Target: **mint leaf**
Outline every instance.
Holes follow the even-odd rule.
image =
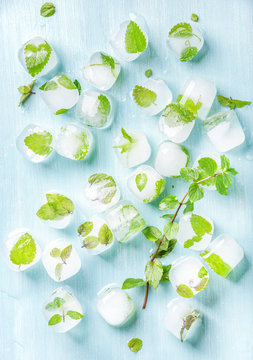
[[[129,289],[141,286],[144,286],[146,283],[147,282],[142,279],[138,279],[130,278],[127,279],[123,282],[122,289]]]
[[[197,286],[195,286],[195,290],[197,291],[201,291],[205,289],[208,285],[209,283],[209,279],[208,277],[204,277],[200,282],[201,283]]]
[[[196,183],[192,183],[189,188],[188,192],[189,194],[189,198],[191,202],[195,202],[203,198],[204,197],[204,193],[203,188]]]
[[[159,240],[162,236],[162,235],[161,231],[157,228],[153,226],[149,226],[142,230],[142,232],[146,238],[150,241],[155,241]]]
[[[45,307],[46,310],[50,311],[54,311],[54,310],[59,308],[64,304],[65,304],[66,301],[62,298],[58,297],[56,297],[52,302],[48,303]]]
[[[188,37],[192,36],[192,28],[190,24],[188,23],[179,23],[172,28],[169,33],[169,37],[175,38],[182,37]]]
[[[209,222],[204,218],[198,215],[194,214],[192,214],[190,220],[190,221],[192,228],[196,235],[200,236],[201,237],[205,235],[207,232],[207,234],[211,234],[212,230],[212,226],[210,222]]]
[[[55,7],[52,2],[48,2],[44,3],[41,7],[40,11],[40,15],[44,17],[48,17],[52,16],[55,12]]]
[[[102,203],[107,204],[111,202],[117,191],[117,186],[112,176],[110,176],[104,173],[97,173],[92,175],[91,175],[88,181],[91,186],[94,186],[94,191],[98,192],[97,193],[97,196]]]
[[[98,236],[99,238],[99,242],[104,245],[107,245],[112,243],[113,241],[113,235],[107,224],[103,224],[100,229],[99,232]]]
[[[217,170],[218,167],[217,164],[212,158],[208,157],[202,157],[202,158],[198,160],[199,167],[205,171],[208,176],[213,176]]]
[[[225,263],[221,258],[221,257],[214,253],[211,253],[210,256],[208,251],[204,251],[204,252],[199,255],[203,258],[203,259],[212,269],[215,272],[219,275],[225,278],[232,270],[232,269],[229,264]]]
[[[32,89],[34,85],[37,80],[35,78],[29,85],[25,86],[20,86],[18,89],[18,90],[22,95],[20,99],[19,103],[18,107],[19,106],[24,103],[31,94],[35,94],[36,93],[32,92]]]
[[[22,265],[26,265],[31,264],[34,260],[37,252],[35,240],[33,238],[30,234],[26,232],[26,233],[20,236],[20,237],[12,248],[9,255],[10,259],[10,260],[13,264],[21,266]]]
[[[133,90],[132,93],[133,97],[135,101],[139,106],[147,108],[153,104],[156,105],[155,102],[157,98],[157,94],[153,91],[149,89],[142,86],[136,85]]]
[[[187,240],[184,242],[184,248],[189,248],[194,245],[194,241],[191,239]]]
[[[55,268],[55,276],[58,281],[62,280],[61,279],[62,272],[63,268],[63,264],[62,263],[58,263]]]
[[[73,82],[71,80],[67,75],[63,74],[62,74],[58,76],[57,75],[57,80],[59,84],[63,86],[65,88],[71,90],[75,90],[77,89]]]
[[[176,196],[166,196],[159,204],[159,209],[162,210],[173,209],[178,207],[179,206],[179,202]]]
[[[134,139],[123,129],[125,128],[121,128],[122,136],[127,140],[132,143],[134,142]]]
[[[145,76],[148,78],[152,75],[152,71],[153,70],[149,69],[145,71]]]
[[[98,97],[98,99],[99,101],[97,110],[101,117],[102,125],[106,122],[111,110],[111,107],[110,102],[107,97],[101,94]]]
[[[80,96],[81,92],[81,86],[78,80],[76,78],[73,83],[77,89]]]
[[[183,214],[185,214],[189,212],[192,212],[194,209],[194,203],[192,203],[189,199],[185,204],[186,206],[183,212]]]
[[[110,67],[111,72],[114,77],[116,77],[113,70],[115,69],[115,65],[118,64],[119,66],[119,63],[116,63],[113,57],[110,56],[106,54],[101,52],[100,54],[102,62],[102,66],[103,65]]]
[[[156,256],[156,258],[163,258],[165,257],[172,252],[177,242],[177,240],[176,239],[172,239],[168,240],[169,239],[165,238],[162,243],[158,252]],[[156,243],[157,247],[158,246],[160,241],[158,240]],[[151,257],[155,254],[153,253],[150,257]]]
[[[200,278],[204,278],[207,274],[208,276],[208,273],[206,269],[204,268],[206,267],[201,267],[201,268],[198,273],[198,277]]]
[[[147,45],[147,41],[143,33],[139,27],[135,22],[131,21],[130,22],[127,27],[125,35],[125,48],[126,52],[131,53],[141,53],[146,49]]]
[[[70,318],[74,320],[78,320],[83,318],[83,315],[80,313],[76,311],[72,311],[71,310],[67,311],[66,315],[70,317]]]
[[[62,250],[60,256],[63,262],[65,262],[67,258],[68,259],[69,258],[72,252],[72,244],[69,245]]]
[[[183,125],[191,122],[195,120],[196,116],[190,111],[182,105],[178,103],[176,104],[171,104],[167,105],[162,115],[165,119],[166,124],[170,127],[175,127]]]
[[[62,316],[58,314],[53,315],[50,319],[49,318],[48,325],[51,326],[55,325],[61,322],[62,320]]]
[[[198,111],[202,106],[202,104],[199,99],[195,105],[195,102],[189,97],[187,98],[181,94],[180,94],[177,99],[176,101],[186,108],[186,109],[190,111],[196,116],[198,116]]]
[[[53,248],[50,253],[50,256],[55,258],[59,258],[61,253],[60,249],[58,248]]]
[[[173,219],[174,215],[175,214],[165,214],[161,216],[161,218],[166,219]]]
[[[215,186],[216,186],[216,190],[222,195],[228,195],[227,187],[224,183],[224,179],[223,175],[225,174],[221,174],[217,176]]]
[[[193,47],[189,46],[187,47],[181,52],[180,59],[181,62],[186,62],[190,60],[195,57],[198,52],[198,51],[197,47]]]
[[[83,241],[83,246],[81,247],[84,247],[88,249],[88,250],[96,248],[99,244],[99,241],[98,237],[92,236],[87,236]]]
[[[135,141],[133,137],[132,137],[122,128],[121,127],[122,136],[129,142],[127,142],[123,144],[118,146],[114,146],[114,148],[118,148],[121,149],[121,154],[131,151],[132,147],[133,149],[134,143]]]
[[[46,131],[41,132],[43,133],[37,133],[35,132],[27,136],[24,140],[25,145],[36,154],[39,155],[44,156],[48,156],[53,150],[52,146],[50,146],[52,143],[53,138],[51,134]]]
[[[78,230],[79,235],[81,235],[83,237],[87,236],[92,230],[93,228],[93,222],[89,221],[87,222],[86,222],[79,226],[77,232]]]
[[[135,178],[135,182],[137,187],[140,192],[144,189],[148,180],[147,175],[144,173],[139,173]]]
[[[41,206],[41,208],[37,211],[36,215],[43,220],[52,220],[57,219],[58,216],[66,216],[73,212],[74,210],[74,205],[72,201],[68,198],[63,195],[57,194],[58,193],[54,193],[52,194],[46,194],[47,199],[47,203]]]
[[[196,181],[198,180],[199,176],[199,171],[196,169],[194,169],[187,167],[180,169],[180,174],[183,179],[189,182]]]
[[[230,97],[230,98],[222,96],[223,95],[217,95],[218,102],[223,106],[229,106],[229,107],[231,110],[235,108],[236,107],[241,108],[247,105],[250,105],[251,103],[252,102],[248,101],[235,100]]]
[[[40,90],[45,91],[56,90],[58,88],[58,84],[53,80],[51,80],[45,83],[39,88]]]
[[[160,281],[167,282],[171,281],[170,280],[169,278],[169,274],[171,267],[171,265],[163,265],[163,273],[162,277]]]
[[[89,151],[90,146],[89,143],[86,131],[82,131],[78,136],[77,138],[80,142],[81,144],[79,150],[74,156],[75,160],[80,160],[84,159],[87,155]]]
[[[158,286],[163,274],[163,268],[162,263],[158,260],[154,260],[153,262],[149,261],[146,265],[145,269],[145,273],[146,279],[153,288],[156,289]]]
[[[24,52],[26,67],[30,75],[33,77],[38,74],[44,69],[48,62],[51,55],[52,49],[50,45],[45,41],[41,44],[37,46],[31,43],[26,44],[24,48]]]
[[[143,344],[142,340],[141,340],[137,338],[132,338],[134,339],[129,340],[128,345],[129,349],[133,352],[137,352],[141,349]]]
[[[182,284],[178,286],[176,290],[179,295],[185,298],[190,298],[194,296],[194,295],[190,287],[184,284]]]
[[[53,220],[57,218],[57,215],[54,209],[47,203],[43,205],[39,209],[36,214],[40,219],[45,220]]]
[[[191,18],[192,21],[197,22],[198,22],[198,18],[199,19],[197,14],[192,13]]]
[[[222,154],[220,158],[221,160],[221,169],[225,171],[229,168],[230,164],[230,162],[228,158],[223,154],[223,156]]]
[[[183,336],[185,329],[189,331],[194,322],[200,317],[200,313],[198,311],[194,310],[193,310],[191,314],[186,315],[183,319],[183,325],[180,331],[180,337],[182,343],[183,341]]]
[[[164,227],[164,233],[167,239],[170,240],[175,238],[178,232],[179,228],[179,224],[175,222],[173,223],[169,221],[169,222],[166,223]]]

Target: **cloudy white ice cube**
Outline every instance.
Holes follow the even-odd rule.
[[[212,153],[203,153],[198,156],[193,165],[193,169],[194,168],[200,169],[199,164],[199,160],[205,158],[210,158],[215,161],[217,165],[217,169],[216,172],[219,172],[221,169],[221,160],[220,156],[217,155]],[[217,179],[213,178],[209,180],[204,184],[202,184],[202,187],[209,190],[216,190],[215,182],[216,180]]]
[[[128,179],[127,184],[129,189],[137,199],[145,203],[149,203],[158,197],[163,191],[165,187],[165,183],[164,179],[160,176],[156,170],[150,166],[146,165],[141,165],[132,173]]]
[[[165,141],[161,143],[158,149],[155,161],[155,168],[158,173],[162,176],[169,177],[175,177],[180,176],[180,169],[186,167],[189,161],[189,153],[187,149],[183,146],[169,141]]]
[[[124,324],[131,319],[135,311],[135,307],[133,301],[129,295],[116,284],[108,284],[98,292],[97,309],[99,313],[105,321],[109,324],[113,326],[120,326]]]
[[[53,137],[51,133],[43,127],[33,124],[26,126],[16,140],[16,144],[17,148],[25,158],[34,163],[39,163],[44,161],[48,159],[52,155],[54,148],[53,141]]]
[[[45,268],[48,274],[51,278],[57,282],[63,281],[75,275],[80,270],[81,266],[81,261],[79,256],[75,249],[71,243],[63,239],[57,239],[57,240],[50,242],[46,247],[43,253],[42,257],[42,261]]]
[[[245,139],[245,135],[238,118],[236,112],[233,110],[229,110],[227,111],[222,111],[215,114],[207,118],[203,123],[204,128],[209,138],[215,147],[219,152],[225,152],[230,150],[242,144]]]

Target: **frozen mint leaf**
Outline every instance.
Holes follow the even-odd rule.
[[[76,79],[75,78],[74,82],[73,82],[78,91],[79,95],[81,94],[81,86],[78,80]]]
[[[121,154],[128,152],[133,148],[134,144],[135,141],[133,137],[132,137],[122,128],[121,127],[122,136],[129,142],[127,142],[123,144],[118,146],[114,146],[114,148],[118,148],[121,149]]]
[[[30,91],[30,87],[28,86],[20,86],[18,89],[18,91],[22,94],[28,94]]]
[[[88,181],[91,186],[94,185],[95,189],[94,190],[98,191],[98,196],[100,200],[101,201],[105,204],[107,204],[111,202],[117,191],[117,186],[112,176],[110,176],[104,173],[97,173],[92,175],[91,175]]]
[[[156,181],[155,186],[156,193],[156,197],[160,195],[163,191],[165,187],[165,183],[164,179],[160,178],[162,179]]]
[[[194,296],[194,295],[190,287],[184,284],[182,284],[178,286],[176,290],[179,295],[185,298],[190,298]]]
[[[75,89],[76,91],[76,86],[74,84],[68,76],[64,74],[62,74],[57,77],[57,79],[59,84],[63,86],[63,87],[67,89],[73,90]]]
[[[114,77],[116,77],[113,70],[115,69],[115,65],[120,63],[116,63],[113,57],[110,56],[106,54],[101,52],[100,55],[101,55],[102,65],[104,65],[110,67],[111,72]]]
[[[204,197],[204,193],[203,188],[196,183],[192,183],[189,188],[188,192],[189,194],[189,198],[191,202],[195,202],[203,198]]]
[[[125,48],[126,52],[131,53],[141,53],[146,49],[147,45],[147,41],[143,33],[139,27],[135,22],[131,21],[130,22],[127,27],[125,35]]]
[[[48,2],[44,3],[41,7],[40,11],[40,15],[44,17],[48,17],[52,16],[55,12],[55,7],[52,2]]]
[[[78,136],[78,140],[79,139],[81,144],[79,150],[75,155],[74,153],[74,158],[77,160],[81,160],[85,158],[87,155],[89,151],[89,147],[90,147],[86,131],[82,131]]]
[[[142,340],[141,340],[137,338],[132,338],[134,339],[129,340],[128,345],[129,349],[133,352],[137,352],[141,349],[143,344]]]
[[[83,237],[87,236],[92,230],[93,228],[93,222],[89,221],[87,222],[86,222],[79,226],[77,232],[78,230],[79,235],[81,235]]]
[[[232,270],[232,269],[229,264],[225,263],[217,254],[213,253],[209,255],[208,251],[205,251],[199,255],[203,258],[203,259],[212,269],[215,272],[219,275],[225,278]]]
[[[200,317],[200,313],[198,311],[194,310],[193,311],[191,314],[186,315],[183,319],[183,325],[180,331],[180,337],[182,343],[183,341],[183,334],[185,330],[185,329],[189,331],[194,322]]]
[[[165,257],[172,252],[177,242],[177,240],[175,239],[171,239],[169,240],[165,238],[162,243],[158,252],[156,256],[156,258],[163,258]],[[160,241],[157,241],[156,244],[158,247]],[[152,257],[154,254],[154,253],[150,256]]]
[[[99,238],[99,242],[104,245],[107,245],[112,243],[113,241],[113,235],[107,224],[103,224],[100,229],[99,232],[98,236]]]
[[[43,156],[47,156],[51,153],[53,149],[51,145],[52,143],[53,138],[51,134],[46,131],[41,132],[43,133],[37,133],[35,132],[27,136],[24,140],[25,145],[36,154],[39,155]]]
[[[74,209],[74,205],[71,199],[70,199],[63,195],[57,193],[54,193],[50,194],[46,194],[47,201],[50,207],[52,207],[57,215],[62,216],[66,216],[70,213],[73,213]]]
[[[152,75],[152,71],[153,70],[149,69],[145,71],[145,76],[148,78]]]
[[[71,310],[67,311],[66,315],[70,317],[70,318],[74,320],[78,320],[83,318],[83,315],[80,313],[76,311],[72,311]]]
[[[21,236],[20,237],[12,248],[9,255],[10,259],[10,260],[13,264],[21,266],[22,265],[26,265],[30,264],[34,261],[36,254],[37,249],[36,248],[36,244],[33,238],[29,233],[26,233]]]
[[[181,52],[180,59],[181,62],[185,62],[189,61],[193,58],[195,57],[198,52],[198,51],[197,47],[193,47],[189,46],[187,47]]]
[[[144,173],[139,173],[135,178],[135,182],[137,187],[140,192],[144,189],[148,180],[147,175]]]
[[[188,23],[179,23],[172,28],[169,33],[169,37],[173,37],[171,38],[178,37],[188,37],[192,36],[192,28],[190,24]]]
[[[192,212],[194,209],[194,205],[189,199],[185,204],[186,206],[183,212],[185,214],[189,212]]]
[[[217,169],[217,164],[212,158],[208,157],[204,157],[198,160],[199,167],[205,171],[208,176],[213,176],[215,173]]]
[[[32,92],[32,89],[34,85],[37,80],[35,78],[29,85],[21,86],[18,88],[18,90],[22,95],[20,99],[19,103],[18,107],[19,106],[24,103],[31,94],[35,94],[36,93]]]
[[[209,283],[209,279],[208,277],[204,277],[200,282],[201,283],[197,286],[195,286],[195,290],[197,291],[201,291],[205,289],[208,285]]]
[[[62,316],[58,314],[53,315],[49,320],[48,323],[49,326],[55,325],[61,322],[62,320]]]
[[[180,169],[180,174],[183,179],[189,182],[196,181],[198,180],[199,176],[199,171],[196,169],[191,168],[187,167]]]
[[[175,238],[178,232],[179,228],[179,224],[175,222],[173,223],[169,221],[169,222],[166,223],[164,227],[164,233],[166,237],[168,240],[173,239]]]
[[[229,107],[231,110],[235,108],[236,107],[241,108],[247,105],[250,105],[251,103],[252,102],[248,101],[235,100],[230,97],[230,98],[222,96],[223,95],[217,95],[218,102],[223,106],[229,106]]]
[[[102,119],[102,124],[104,124],[106,122],[111,110],[111,107],[110,102],[107,97],[101,94],[98,97],[99,102],[97,111],[100,115]]]
[[[62,272],[63,268],[63,264],[62,263],[58,263],[55,268],[55,276],[58,281],[62,280],[61,279]]]
[[[127,140],[132,143],[134,142],[134,139],[126,132],[124,128],[121,128],[122,136]]]
[[[153,226],[149,226],[142,230],[142,232],[146,238],[150,241],[156,241],[162,237],[162,235],[161,231],[157,228]]]
[[[61,253],[60,249],[58,248],[53,248],[50,253],[50,256],[55,258],[59,258]]]
[[[192,214],[190,220],[192,228],[196,235],[200,236],[201,237],[205,235],[207,232],[207,234],[211,234],[212,232],[212,226],[210,222],[209,222],[204,218],[198,215],[194,214]]]
[[[46,310],[50,311],[54,311],[54,310],[59,308],[64,304],[65,304],[66,301],[62,298],[58,297],[56,297],[52,302],[48,303],[45,307]]]
[[[44,68],[47,64],[51,55],[52,49],[50,45],[45,41],[41,44],[37,46],[33,44],[29,44],[29,43],[25,45],[24,50],[25,61],[27,69],[30,75],[33,77],[39,74]]]
[[[141,286],[144,286],[146,283],[147,282],[142,279],[138,279],[130,278],[127,279],[123,282],[122,289],[129,289]]]
[[[176,196],[166,196],[159,204],[159,209],[162,210],[173,209],[179,206],[179,202]]]
[[[92,236],[87,236],[83,241],[83,246],[81,247],[84,247],[88,249],[88,250],[96,248],[99,244],[99,241],[98,237]]]
[[[169,277],[169,273],[171,268],[171,265],[163,265],[163,273],[162,277],[160,281],[168,282],[170,281]]]
[[[43,205],[39,209],[36,214],[40,219],[45,220],[53,220],[57,218],[57,216],[56,212],[53,207],[52,207],[47,203]]]
[[[206,269],[204,268],[206,267],[201,267],[201,268],[198,273],[198,277],[200,278],[204,278],[207,274],[208,276],[208,273]]]
[[[153,288],[156,289],[158,286],[163,274],[163,268],[162,264],[159,260],[155,260],[152,262],[153,261],[149,261],[146,265],[145,269],[145,273],[146,279]]]
[[[194,245],[194,241],[191,239],[187,240],[184,242],[184,248],[189,248]]]
[[[181,94],[180,94],[177,99],[176,101],[182,105],[188,110],[192,112],[195,116],[198,116],[198,111],[202,106],[202,104],[199,99],[195,105],[195,103],[191,98],[187,98]]]
[[[47,82],[42,85],[39,89],[43,91],[57,90],[56,89],[58,88],[58,84],[55,81],[51,80]]]
[[[157,94],[153,91],[149,89],[142,86],[136,85],[132,92],[133,97],[136,103],[140,106],[145,108],[151,106],[152,104],[156,105],[155,102],[157,98]]]
[[[216,190],[222,195],[228,195],[227,186],[224,184],[224,180],[223,175],[225,174],[221,174],[217,176],[215,186],[216,186]]]
[[[65,108],[61,109],[60,109],[55,112],[55,115],[63,114],[69,111],[69,109],[63,109]]]
[[[199,19],[197,14],[193,13],[192,12],[191,19],[192,21],[197,22],[198,22],[198,18]]]
[[[167,105],[162,115],[165,119],[166,124],[170,127],[175,127],[183,125],[191,122],[195,120],[196,116],[182,105],[178,103],[176,104],[171,104]]]
[[[72,252],[72,244],[69,245],[62,250],[60,256],[63,262],[65,263],[66,259],[68,259],[70,256]]]

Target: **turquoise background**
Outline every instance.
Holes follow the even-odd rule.
[[[29,270],[19,274],[8,269],[4,262],[0,262],[1,337],[0,356],[2,360],[42,360],[62,359],[67,360],[150,359],[225,360],[253,360],[253,302],[253,277],[252,262],[253,258],[251,201],[253,193],[252,163],[247,161],[253,152],[250,146],[253,128],[252,117],[252,106],[236,110],[246,134],[246,144],[228,153],[232,164],[239,172],[227,198],[212,192],[206,192],[205,199],[197,204],[196,209],[199,213],[210,216],[215,222],[215,236],[223,232],[229,232],[245,249],[245,259],[227,279],[222,279],[212,272],[210,284],[206,290],[189,302],[203,313],[203,327],[198,341],[181,343],[164,329],[162,321],[168,301],[177,295],[169,283],[162,284],[156,291],[150,291],[147,309],[142,312],[141,307],[145,289],[140,288],[129,291],[137,306],[137,316],[134,322],[122,329],[110,327],[95,311],[96,292],[107,283],[114,282],[121,284],[126,277],[142,277],[152,244],[140,235],[131,242],[122,245],[115,243],[112,249],[100,256],[88,256],[83,253],[76,235],[76,227],[93,213],[85,204],[83,189],[89,175],[98,171],[105,171],[114,176],[121,188],[122,198],[132,200],[148,223],[162,227],[164,223],[157,208],[157,203],[142,205],[135,200],[126,187],[126,178],[131,171],[120,166],[112,148],[112,139],[119,134],[120,128],[144,130],[152,147],[152,155],[148,163],[152,166],[159,143],[163,138],[158,129],[158,116],[150,118],[142,113],[129,98],[129,91],[137,83],[145,79],[144,70],[151,68],[155,77],[164,79],[172,91],[175,99],[186,80],[192,75],[198,75],[215,83],[219,93],[244,100],[253,100],[253,70],[252,66],[253,50],[252,36],[253,22],[253,4],[251,0],[156,0],[110,0],[54,0],[57,11],[51,18],[42,18],[39,13],[42,0],[1,0],[0,15],[1,50],[0,54],[1,112],[1,160],[0,164],[1,212],[0,223],[2,243],[6,240],[8,233],[18,227],[29,227],[43,249],[49,241],[62,237],[71,241],[79,251],[82,259],[82,269],[77,275],[66,281],[85,309],[85,316],[82,322],[70,332],[61,335],[48,328],[42,313],[42,305],[58,285],[47,274],[41,262]],[[122,63],[122,72],[116,84],[109,92],[117,104],[117,112],[114,123],[108,130],[92,130],[95,137],[96,149],[89,162],[75,162],[56,155],[46,164],[32,164],[25,160],[15,147],[15,138],[29,122],[44,125],[56,133],[62,125],[74,120],[74,111],[55,117],[49,110],[38,95],[29,99],[23,109],[18,108],[19,94],[16,87],[30,82],[30,77],[18,63],[17,50],[21,44],[36,35],[41,35],[53,45],[60,59],[62,71],[79,80],[83,88],[87,88],[82,76],[81,69],[93,51],[102,50],[112,53],[108,42],[110,34],[119,23],[128,18],[129,12],[136,12],[145,16],[150,30],[150,47],[138,60],[131,63]],[[200,17],[198,25],[202,31],[206,42],[206,50],[200,62],[181,63],[168,53],[166,42],[167,32],[176,22],[189,21],[193,11]],[[71,226],[64,230],[54,230],[41,223],[35,216],[43,193],[55,188],[75,201],[77,208],[76,216]],[[203,132],[200,121],[196,122],[194,130],[185,144],[189,149],[193,160],[202,152],[216,152]],[[187,184],[180,180],[168,179],[166,192],[181,197],[186,192]],[[143,338],[143,348],[137,355],[130,352],[126,344],[131,337]],[[180,254],[192,253],[177,246],[175,251],[163,261],[167,265]]]

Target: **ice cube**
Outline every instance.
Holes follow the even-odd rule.
[[[170,140],[176,143],[181,143],[185,141],[189,136],[194,126],[195,122],[195,115],[190,111],[183,106],[179,104],[171,104],[167,105],[164,111],[159,120],[159,127],[161,132]]]
[[[163,176],[168,177],[175,177],[180,176],[180,169],[186,167],[189,161],[189,152],[184,146],[173,143],[169,141],[165,141],[160,144],[156,157],[155,162],[155,168],[158,173]]]
[[[145,135],[141,132],[137,130],[130,130],[127,132],[122,128],[122,134],[114,139],[114,148],[116,149],[116,153],[119,159],[124,166],[128,168],[134,167],[142,163],[146,162],[149,158],[151,154],[151,148],[149,144]]]
[[[221,161],[220,156],[215,155],[217,154],[204,153],[200,155],[199,155],[195,161],[193,165],[193,168],[195,168],[199,169],[199,165],[198,161],[203,158],[210,158],[214,160],[216,162],[217,166],[217,171],[218,173],[221,169]],[[215,183],[216,179],[214,178],[210,179],[207,182],[203,183],[202,182],[202,187],[209,190],[216,190]]]
[[[16,143],[17,148],[21,153],[23,155],[30,161],[36,163],[42,162],[48,159],[52,154],[54,149],[53,142],[53,138],[52,134],[42,127],[38,125],[31,124],[25,127],[21,133],[17,138]]]
[[[101,212],[105,211],[114,205],[119,201],[120,197],[120,191],[113,177],[108,175],[104,173],[96,173],[89,177],[87,186],[85,188],[85,196],[91,208],[97,212]]]
[[[87,158],[90,154],[93,148],[93,137],[90,131],[86,127],[79,125],[73,123],[61,128],[61,129],[56,139],[55,149],[58,154],[69,159],[79,161]]]
[[[230,150],[242,144],[245,139],[245,135],[238,118],[234,110],[225,111],[219,112],[210,117],[207,118],[203,123],[204,128],[209,138],[217,150],[221,152],[225,152]]]
[[[2,249],[4,258],[7,264],[12,270],[17,271],[23,271],[29,268],[35,264],[40,260],[41,256],[41,251],[40,247],[37,242],[31,234],[29,229],[23,228],[19,228],[9,233],[7,241],[3,245]]]
[[[175,298],[168,303],[167,308],[163,321],[164,325],[172,334],[183,342],[185,340],[190,337],[194,332],[199,324],[200,317],[200,313],[189,304],[182,300],[183,299]]]
[[[120,326],[124,324],[131,319],[135,311],[135,307],[133,301],[127,293],[123,290],[116,284],[109,284],[103,288],[98,292],[97,309],[99,313],[107,323],[113,326]]]
[[[66,113],[70,109],[77,103],[79,98],[79,94],[78,90],[75,85],[67,75],[63,74],[56,76],[49,81],[43,84],[40,88],[40,94],[43,100],[55,115]]]
[[[211,108],[217,92],[216,87],[210,82],[204,79],[197,77],[191,77],[185,84],[183,89],[182,94],[179,95],[177,100],[179,104],[183,105],[186,109],[190,110],[193,114],[203,120],[206,118]]]
[[[44,304],[43,309],[44,314],[49,327],[53,328],[56,332],[61,333],[67,332],[74,327],[80,322],[83,317],[83,312],[82,307],[79,302],[73,294],[72,290],[69,287],[65,286],[56,289],[51,295],[47,302]]]
[[[198,29],[194,28],[189,24],[181,23],[176,25],[170,30],[167,42],[169,49],[176,55],[178,59],[184,62],[188,61],[195,57],[202,48],[204,44],[204,39],[201,33]],[[180,27],[184,31],[184,35],[179,37]]]
[[[141,216],[138,210],[128,201],[120,201],[113,207],[106,211],[106,217],[108,224],[110,228],[113,232],[118,241],[122,243],[134,237],[146,226],[146,222]]]
[[[179,230],[176,237],[178,242],[183,246],[192,250],[200,251],[206,249],[210,242],[212,237],[214,227],[213,222],[210,218],[191,213],[187,213],[180,218],[179,225]]]
[[[63,281],[75,275],[79,271],[81,267],[81,263],[79,255],[73,247],[71,243],[62,239],[57,239],[57,240],[50,242],[46,247],[43,253],[42,257],[42,261],[45,268],[49,276],[54,280],[58,282]]]
[[[121,23],[119,27],[114,31],[110,39],[110,44],[113,50],[117,55],[121,59],[128,62],[132,61],[138,58],[141,54],[148,46],[148,38],[145,21],[141,16],[130,15],[130,20],[127,20]]]
[[[172,264],[170,271],[170,279],[171,283],[176,289],[177,293],[181,296],[186,298],[190,298],[206,288],[209,282],[209,276],[208,272],[201,262],[197,257],[193,256],[182,256],[175,260]]]
[[[135,170],[128,179],[127,184],[129,189],[133,194],[136,198],[145,203],[149,203],[158,197],[163,191],[165,187],[165,182],[163,178],[159,175],[155,169],[150,166],[146,165],[142,165]]]
[[[113,86],[117,79],[119,75],[120,71],[120,63],[116,59],[109,55],[105,53],[101,52],[94,52],[91,56],[87,65],[84,66],[83,73],[85,80],[89,82],[93,86],[100,90],[105,91],[109,89]]]
[[[71,199],[52,190],[45,195],[40,208],[36,214],[40,219],[42,221],[51,227],[58,229],[62,229],[68,226],[72,219],[74,211],[74,204]]]
[[[52,74],[56,69],[58,61],[57,56],[53,48],[49,45],[47,41],[42,38],[38,36],[28,41],[22,46],[18,52],[18,57],[21,64],[28,73],[33,77],[38,76],[42,76],[46,75],[50,73]]]
[[[104,219],[96,215],[89,220],[85,222],[78,227],[78,233],[81,238],[82,244],[82,248],[86,249],[86,252],[92,255],[96,255],[101,253],[111,248],[113,244],[114,240],[112,232],[108,226]]]
[[[134,102],[139,106],[141,110],[147,114],[152,116],[157,114],[163,110],[166,106],[172,102],[172,94],[170,90],[163,80],[158,80],[151,78],[145,81],[140,85],[136,85],[131,92],[131,96]]]
[[[81,122],[92,127],[99,128],[106,128],[110,126],[113,120],[114,114],[114,107],[112,99],[107,95],[105,95],[96,91],[90,90],[85,90],[82,94],[77,104],[76,111],[76,118]]]
[[[201,253],[202,258],[217,274],[225,278],[239,263],[244,257],[244,252],[242,248],[230,235],[226,234],[220,234],[215,240],[211,242],[207,250]]]

